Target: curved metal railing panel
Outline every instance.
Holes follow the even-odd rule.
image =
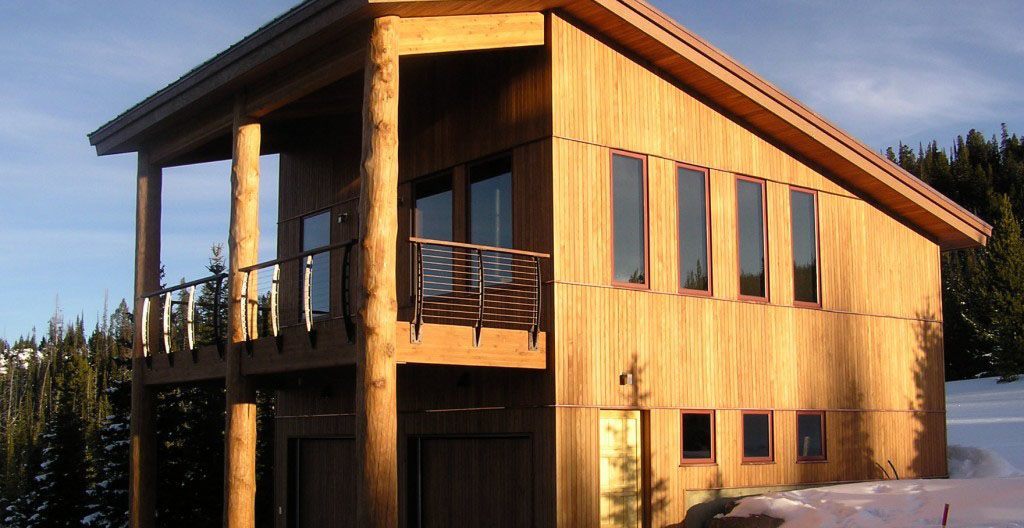
[[[542,296],[541,261],[550,257],[546,254],[492,247],[415,238],[411,238],[415,261],[414,317],[412,327],[412,339],[418,343],[420,329],[425,322],[474,326],[477,346],[482,328],[487,327],[521,329],[529,331],[531,348],[535,348],[541,320]]]

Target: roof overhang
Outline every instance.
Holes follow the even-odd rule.
[[[311,0],[297,6],[90,134],[89,139],[100,155],[138,151],[156,131],[164,129],[191,110],[224,98],[227,94],[247,86],[292,63],[376,15],[416,17],[531,12],[558,9],[657,68],[782,147],[932,238],[944,250],[984,245],[991,234],[991,226],[912,175],[898,167],[642,0],[416,0],[400,2],[380,0]],[[210,126],[223,127],[228,123],[218,122]]]

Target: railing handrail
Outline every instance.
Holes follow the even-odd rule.
[[[336,243],[319,247],[286,257],[280,257],[276,259],[240,268],[239,273],[245,273],[262,269],[312,256],[353,245],[358,242],[355,238],[349,241]]]
[[[219,274],[213,275],[203,278],[179,284],[141,295],[141,299],[158,296],[173,292],[187,289],[191,287],[200,285],[220,279],[225,279],[228,275],[227,271]]]
[[[494,252],[549,259],[550,255],[546,253],[535,252],[498,247],[437,240],[428,239],[416,237],[410,237],[408,242],[421,244],[436,245],[489,252]]]
[[[550,258],[548,254],[519,250],[411,237],[409,241],[413,249],[416,261],[414,283],[415,299],[413,320],[410,326],[410,337],[413,343],[420,343],[421,329],[426,317],[471,322],[474,329],[474,346],[479,346],[483,327],[489,323],[523,325],[529,326],[529,349],[536,350],[540,332],[542,301],[541,259]],[[426,290],[445,291],[444,283],[449,281],[451,290],[438,296],[426,294]],[[504,255],[504,258],[489,258],[489,254]],[[431,266],[425,265],[428,260],[436,262]],[[517,294],[509,296],[510,287]]]

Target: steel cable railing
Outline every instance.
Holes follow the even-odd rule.
[[[226,337],[227,317],[227,305],[226,272],[159,290],[143,297],[141,334],[143,357],[150,358],[154,349],[153,331],[155,323],[159,322],[160,350],[173,358],[174,353],[181,351],[190,351],[195,362],[197,349],[205,345],[216,345],[221,356]]]
[[[243,336],[248,343],[263,337],[280,337],[282,328],[304,326],[307,332],[312,333],[315,322],[339,317],[343,319],[347,336],[350,342],[355,340],[355,326],[352,307],[349,275],[356,240],[335,244],[243,268],[238,271],[243,274],[241,302]],[[332,262],[334,256],[339,257],[337,263],[340,267],[340,307],[332,306],[333,281]],[[282,312],[282,299],[299,301]]]
[[[413,340],[419,342],[421,328],[424,323],[434,323],[472,326],[475,330],[475,346],[479,346],[481,331],[484,327],[523,329],[529,332],[531,349],[536,349],[541,317],[541,260],[550,257],[545,254],[500,248],[423,239],[410,238],[415,262],[414,306],[415,312],[412,327]]]

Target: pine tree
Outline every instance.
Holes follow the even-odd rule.
[[[81,409],[86,400],[89,366],[83,355],[72,352],[67,355],[56,384],[57,396],[55,403],[55,411],[46,422],[46,429],[42,437],[41,459],[34,477],[36,486],[26,528],[70,528],[79,526],[87,505],[86,482],[88,476],[86,450],[86,425],[81,416]],[[71,332],[65,342],[71,346],[77,342],[77,329]]]
[[[111,410],[99,432],[98,448],[94,456],[95,473],[98,477],[91,484],[87,492],[90,501],[85,516],[81,521],[82,526],[98,528],[125,528],[128,524],[128,514],[129,444],[130,438],[129,431],[131,391],[130,378],[123,377],[114,382],[108,390],[108,394]]]
[[[997,215],[993,230],[993,236],[987,252],[989,259],[989,286],[987,301],[991,311],[991,328],[993,336],[993,366],[1003,381],[1016,380],[1024,371],[1024,239],[1021,234],[1021,227],[1014,215],[1009,198],[1001,194],[994,202]]]

